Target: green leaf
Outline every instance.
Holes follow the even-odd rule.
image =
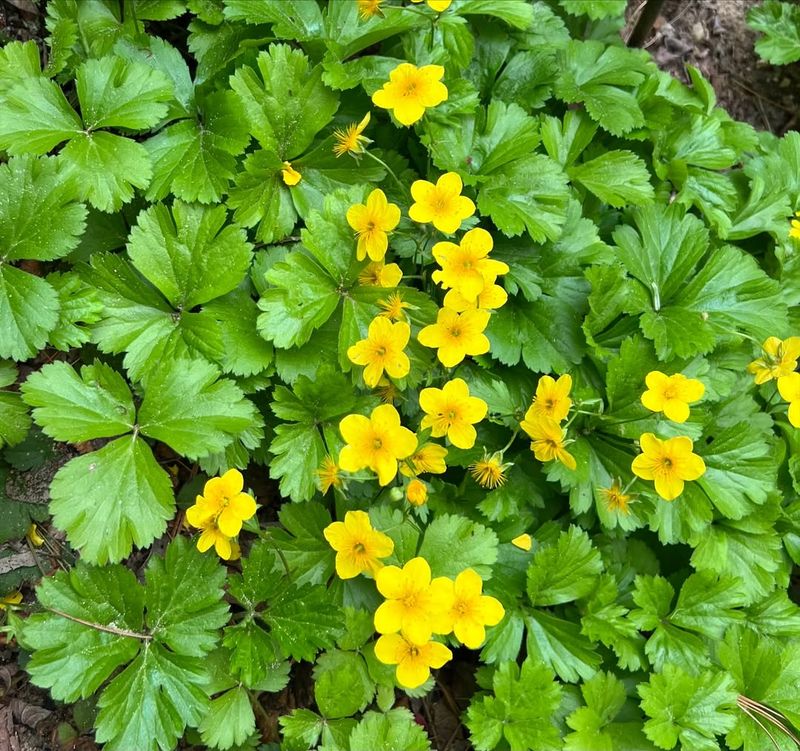
[[[90,59],[82,64],[76,73],[76,87],[82,115],[84,129],[90,131],[100,128],[123,128],[133,130],[144,130],[154,125],[166,115],[168,109],[165,102],[172,97],[172,88],[164,74],[138,62],[127,61],[117,56],[109,56],[98,60]]]
[[[161,366],[149,374],[145,382],[145,395],[138,417],[141,432],[149,437],[162,441],[184,456],[195,458],[223,450],[246,430],[259,427],[261,420],[253,403],[244,397],[240,389],[230,380],[219,378],[219,372],[213,365],[199,361],[178,360]]]
[[[203,101],[202,118],[183,120],[169,126],[143,143],[153,163],[153,177],[146,195],[149,200],[162,200],[171,193],[181,200],[208,203],[218,202],[228,191],[229,184],[236,174],[236,156],[243,152],[249,139],[244,113],[240,103],[231,91],[214,92]]]
[[[597,576],[602,572],[603,566],[599,552],[594,548],[587,533],[575,526],[570,526],[568,530],[561,533],[555,544],[539,547],[530,563],[527,573],[527,590],[531,603],[536,606],[548,606],[565,603],[584,597],[594,590]]]
[[[275,44],[260,53],[257,61],[260,77],[248,66],[241,67],[230,80],[231,87],[239,97],[247,113],[252,133],[264,149],[275,152],[282,161],[292,159],[307,149],[316,134],[329,123],[338,107],[338,100],[334,93],[327,89],[321,81],[322,66],[311,68],[308,59],[301,50],[280,44]]]
[[[315,700],[321,714],[327,719],[347,717],[363,711],[372,700],[375,692],[375,685],[370,677],[363,657],[359,653],[331,650],[320,655],[314,669],[314,692]]]
[[[623,16],[627,4],[626,0],[559,0],[562,9],[571,15],[586,15],[593,20],[597,20],[614,16]]]
[[[54,289],[43,279],[2,263],[0,267],[0,328],[3,332],[3,336],[0,340],[0,357],[26,361],[46,346],[48,333],[58,324],[58,297]]]
[[[40,53],[36,43],[32,41],[24,42],[12,41],[5,44],[0,51],[0,95],[23,79],[41,77]]]
[[[14,384],[17,379],[17,369],[11,363],[0,361],[0,448],[18,444],[24,440],[31,425],[31,419],[27,408],[22,399],[20,394],[12,391],[4,391],[3,387]],[[2,494],[3,482],[0,482],[0,494]]]
[[[580,184],[603,201],[618,208],[628,205],[644,205],[652,202],[654,195],[649,172],[644,162],[630,151],[606,151],[592,160],[568,168],[567,172],[571,180]]]
[[[557,617],[543,610],[533,610],[525,615],[525,624],[527,629],[526,648],[529,656],[534,657],[547,665],[564,681],[577,682],[580,678],[587,679],[594,674],[601,663],[601,659],[591,641],[581,633],[580,627],[576,622]]]
[[[107,444],[97,451],[74,458],[61,468],[55,476],[50,488],[51,508],[55,524],[66,532],[72,546],[79,549],[86,560],[99,563],[119,561],[130,553],[133,546],[145,547],[164,532],[167,520],[174,516],[174,500],[169,476],[157,463],[149,447],[140,439],[125,435]]]
[[[457,7],[457,12],[461,15],[484,15],[499,18],[512,27],[523,30],[532,28],[536,10],[524,0],[506,0],[501,4],[488,0],[466,0]]]
[[[531,748],[540,751],[555,751],[561,748],[560,735],[551,718],[559,706],[562,695],[561,685],[554,680],[554,675],[547,666],[529,657],[522,664],[521,669],[515,662],[504,662],[498,667],[492,679],[493,695],[485,696],[472,700],[467,712],[466,724],[470,731],[472,743],[478,751],[491,751],[505,740],[512,751],[526,751]]]
[[[639,685],[638,690],[642,700],[642,708],[649,717],[643,728],[648,738],[661,748],[670,749],[680,742],[682,748],[692,748],[704,751],[719,751],[720,746],[715,736],[728,732],[734,727],[736,719],[733,713],[737,698],[732,679],[726,673],[705,671],[696,676],[690,675],[676,666],[667,664],[662,672],[652,674],[648,683]]]
[[[198,728],[205,745],[220,749],[228,749],[234,746],[241,746],[256,731],[256,724],[255,717],[247,690],[242,687],[235,687],[223,693],[211,701],[207,713],[202,719]]]
[[[417,723],[409,710],[405,708],[394,708],[385,713],[367,712],[350,734],[349,749],[370,749],[370,751],[393,751],[398,748],[407,751],[431,751],[431,744],[423,728]]]
[[[135,421],[135,412],[131,393],[124,379],[113,369],[96,360],[93,365],[85,365],[79,374],[66,362],[54,362],[31,374],[22,387],[23,397],[28,405],[34,407],[33,416],[45,433],[56,440],[75,443],[100,438],[111,437],[130,432]]]
[[[273,23],[272,31],[277,37],[295,40],[314,40],[322,37],[322,17],[318,4],[307,0],[282,0],[278,2],[262,2],[262,0],[224,0],[224,17],[231,20],[242,20],[249,24]]]
[[[297,220],[297,214],[289,188],[284,184],[281,176],[282,162],[272,151],[259,150],[248,155],[244,163],[244,171],[237,175],[234,186],[230,190],[228,204],[234,211],[234,221],[246,227],[257,226],[255,238],[267,244],[282,240],[290,234]]]
[[[0,261],[13,261],[28,259],[50,261],[64,256],[76,247],[85,228],[86,208],[74,200],[74,186],[59,173],[55,159],[26,156],[11,159],[5,164],[0,165]]]
[[[552,94],[552,89],[557,73],[557,67],[554,50],[549,49],[522,50],[513,55],[505,65],[495,83],[493,94],[506,102],[517,104],[529,111],[542,108]],[[540,10],[546,6],[535,6],[535,10]]]
[[[719,577],[706,573],[696,573],[688,577],[681,587],[676,604],[669,617],[670,622],[684,629],[698,633],[711,639],[721,639],[729,627],[741,621],[744,617],[742,611],[734,609],[746,605],[747,599],[737,577]]]
[[[482,187],[478,196],[478,206],[482,214],[487,214],[502,232],[511,237],[519,235],[526,229],[534,241],[554,240],[559,237],[566,217],[566,206],[569,196],[566,176],[559,165],[548,157],[540,154],[536,154],[513,162],[507,171],[494,177],[491,182]]]
[[[300,504],[284,504],[279,511],[280,526],[268,529],[270,540],[283,554],[288,563],[293,576],[298,584],[307,582],[317,584],[327,581],[333,572],[334,566],[334,555],[332,549],[323,536],[323,531],[332,521],[330,514],[321,504],[314,501]]]
[[[226,225],[227,212],[223,206],[207,207],[175,201],[171,209],[162,204],[153,205],[139,214],[136,225],[131,231],[127,249],[132,262],[142,275],[161,291],[172,306],[179,310],[190,309],[226,294],[237,287],[249,270],[253,247],[247,242],[245,231],[232,225]]]
[[[461,516],[445,514],[436,516],[425,530],[418,555],[425,558],[430,565],[433,576],[448,576],[454,578],[466,568],[472,568],[485,579],[489,577],[492,565],[497,559],[497,537],[493,530]]]
[[[569,103],[583,103],[590,116],[606,130],[616,136],[621,136],[636,128],[644,125],[644,117],[634,92],[645,79],[647,57],[638,52],[619,46],[607,46],[597,40],[583,41],[572,40],[564,49],[559,51],[559,76],[554,87],[557,98]]]
[[[133,187],[143,189],[147,187],[153,173],[147,153],[143,145],[130,139],[103,131],[88,134],[81,133],[68,142],[59,155],[66,174],[73,178],[79,187],[81,200],[87,200],[96,208],[105,212],[117,211],[134,197]]]
[[[86,285],[77,273],[71,272],[61,273],[53,272],[47,275],[46,280],[56,291],[59,297],[59,320],[56,328],[50,333],[49,338],[52,345],[62,351],[68,351],[74,347],[79,347],[90,340],[89,324],[94,324],[102,318],[103,308],[96,290]]]
[[[780,2],[776,0],[765,0],[761,4],[751,7],[747,14],[747,25],[765,35],[756,39],[755,48],[760,57],[774,65],[783,65],[800,60],[800,8],[788,2]]]

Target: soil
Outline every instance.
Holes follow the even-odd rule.
[[[793,128],[800,129],[800,63],[787,66],[770,66],[759,59],[754,51],[755,34],[745,23],[747,11],[761,0],[667,0],[645,45],[661,68],[688,83],[685,64],[695,65],[714,86],[720,104],[732,117],[780,135]],[[20,651],[0,635],[0,751],[91,751],[96,748],[90,732],[80,732],[84,725],[69,708],[54,703],[47,692],[30,685],[20,665]],[[454,661],[439,675],[441,690],[422,700],[403,700],[440,748],[463,751],[470,747],[459,719],[474,688],[472,667],[463,661]],[[34,40],[44,52],[44,0],[0,0],[0,46],[11,40]],[[278,695],[264,695],[258,722],[264,741],[277,741],[277,717],[295,706],[306,706],[310,703],[308,666],[296,666],[289,687]],[[273,487],[259,487],[257,475],[247,479],[273,517],[276,506]],[[47,478],[32,472],[26,489],[42,500],[47,498]],[[627,35],[643,6],[645,0],[629,0]],[[49,536],[58,540],[59,532],[46,526]],[[31,601],[31,591],[25,591],[26,601]]]

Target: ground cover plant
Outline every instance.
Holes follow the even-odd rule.
[[[625,0],[49,0],[46,59],[32,42],[0,48],[0,328],[0,477],[32,469],[49,452],[63,452],[46,508],[3,500],[1,540],[27,539],[41,566],[0,574],[6,631],[23,652],[25,671],[58,702],[81,707],[100,745],[121,751],[190,747],[344,751],[474,748],[480,750],[794,749],[800,717],[800,611],[791,596],[792,567],[800,561],[800,320],[800,221],[800,133],[776,137],[729,118],[697,70],[687,88],[620,40]],[[282,710],[271,733],[265,706],[288,687],[306,687],[306,699]],[[442,695],[460,720],[445,738],[425,709]]]

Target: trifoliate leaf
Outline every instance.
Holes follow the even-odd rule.
[[[321,714],[328,719],[347,717],[363,711],[372,700],[375,692],[375,685],[370,677],[363,657],[356,652],[349,652],[337,650],[330,650],[320,655],[314,669],[314,690],[315,700]]]
[[[673,749],[679,741],[682,748],[700,749],[704,751],[719,751],[720,747],[716,737],[731,730],[735,726],[736,718],[733,712],[737,696],[732,679],[726,673],[706,671],[694,676],[673,665],[667,664],[662,672],[652,674],[648,683],[639,685],[638,689],[642,700],[642,708],[650,718],[644,725],[644,731],[648,738],[662,749]]]
[[[747,25],[765,35],[756,40],[755,49],[759,56],[773,65],[784,65],[800,60],[800,8],[789,3],[776,0],[766,0],[762,3],[750,8],[747,14]]]
[[[0,343],[0,356],[17,360],[26,360],[32,357],[46,345],[48,335],[58,324],[59,308],[58,296],[52,286],[42,279],[6,264],[0,264],[0,329],[3,333]]]
[[[184,456],[195,458],[224,449],[246,430],[259,427],[262,421],[253,403],[244,397],[240,389],[230,380],[219,378],[219,372],[213,365],[200,361],[178,360],[170,363],[165,363],[148,375],[145,384],[145,395],[138,417],[141,432],[149,437],[162,441]]]
[[[271,409],[284,423],[277,425],[269,451],[276,456],[270,465],[270,474],[275,479],[280,479],[281,492],[294,500],[309,500],[317,490],[316,472],[327,452],[320,429],[331,428],[338,425],[339,420],[355,408],[356,398],[351,385],[342,374],[329,370],[319,371],[315,381],[301,375],[295,383],[292,391],[282,386],[275,387]]]
[[[628,205],[644,205],[652,202],[654,193],[650,180],[650,176],[645,163],[630,151],[608,151],[589,161],[570,167],[567,171],[571,180],[580,184],[603,201],[618,208]]]
[[[431,751],[431,744],[423,728],[417,723],[409,710],[405,708],[394,708],[385,713],[367,712],[352,731],[349,738],[349,749],[370,749],[370,751],[393,751],[398,748],[407,751]]]
[[[56,525],[65,531],[72,546],[79,549],[85,561],[101,563],[119,561],[130,553],[133,546],[145,547],[164,532],[167,520],[174,516],[174,499],[168,473],[160,467],[146,443],[137,437],[123,436],[107,444],[97,451],[74,458],[61,468],[55,476],[50,487],[51,503],[50,508]]]
[[[565,603],[585,596],[594,590],[597,576],[604,570],[599,552],[592,545],[587,533],[575,526],[571,526],[567,531],[562,532],[555,543],[538,548],[529,566],[527,574],[527,590],[531,603],[536,606],[548,606]]]
[[[77,246],[85,227],[86,210],[84,206],[75,202],[74,187],[57,169],[56,159],[26,156],[11,159],[5,164],[0,165],[0,260],[11,262],[26,259],[49,261],[64,256]]]
[[[512,751],[526,751],[533,748],[542,751],[555,751],[561,748],[559,733],[551,718],[561,702],[562,689],[549,668],[529,656],[522,664],[521,669],[515,662],[503,662],[493,675],[493,695],[483,696],[471,702],[467,712],[466,724],[470,731],[472,743],[478,751],[490,751],[505,741]]]
[[[202,103],[200,116],[196,119],[182,120],[166,128],[144,143],[153,164],[153,178],[147,192],[148,200],[162,200],[170,193],[185,201],[218,202],[228,191],[229,184],[236,174],[236,156],[243,151],[249,139],[243,108],[233,92],[223,91],[211,94]]]
[[[338,107],[338,98],[321,82],[322,66],[311,68],[308,58],[298,49],[293,49],[287,45],[275,44],[260,53],[257,61],[260,77],[248,66],[241,67],[231,79],[231,86],[239,97],[247,113],[252,133],[264,149],[274,152],[283,160],[294,158],[307,149],[316,134],[329,123]]]
[[[54,362],[31,374],[22,387],[23,397],[28,405],[34,407],[33,417],[47,435],[60,441],[77,442],[120,435],[132,430],[135,420],[135,412],[131,392],[121,375],[105,364],[97,361],[92,365],[85,365],[79,374],[66,362]]]
[[[595,40],[583,41],[572,40],[559,54],[560,63],[559,68],[560,74],[556,82],[555,93],[558,98],[569,103],[582,102],[590,116],[606,130],[614,135],[621,136],[635,128],[644,125],[644,118],[635,94],[637,88],[644,81],[647,68],[646,59],[639,51],[634,51],[618,46],[607,46]]]
[[[559,237],[566,215],[566,206],[569,196],[566,176],[559,165],[548,157],[539,153],[513,162],[509,168],[484,185],[478,193],[478,206],[482,214],[487,214],[503,233],[512,237],[522,234],[526,229],[534,241],[554,240]]]
[[[497,559],[497,537],[493,530],[461,516],[445,514],[436,516],[425,530],[418,555],[426,559],[430,565],[433,576],[448,576],[454,578],[466,568],[472,568],[484,578],[488,578],[492,565]]]
[[[49,335],[50,344],[62,351],[67,351],[73,347],[78,347],[90,340],[89,324],[95,323],[102,318],[103,308],[96,291],[84,283],[78,274],[71,272],[62,273],[52,272],[46,276],[47,282],[53,286],[59,297],[59,318],[57,326]]]
[[[226,294],[237,287],[249,270],[252,252],[244,231],[232,225],[226,225],[227,213],[223,205],[211,208],[176,201],[171,208],[157,203],[139,214],[136,225],[131,231],[127,249],[132,262],[142,275],[161,291],[172,306],[179,310],[190,309]]]
[[[228,749],[234,746],[242,746],[245,742],[256,730],[255,717],[247,690],[242,687],[235,687],[223,693],[210,702],[207,712],[200,722],[199,728],[204,744],[217,749]]]
[[[297,221],[297,214],[289,188],[284,184],[281,174],[283,167],[282,160],[273,152],[261,149],[248,155],[244,163],[244,171],[236,175],[235,184],[230,190],[228,204],[234,211],[234,221],[246,227],[257,226],[256,238],[266,244],[282,240],[290,234]]]

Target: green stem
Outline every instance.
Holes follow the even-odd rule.
[[[400,189],[403,194],[409,193],[408,189],[404,186],[391,168],[381,159],[369,151],[365,151],[364,154],[372,159],[384,167],[394,180]]]

